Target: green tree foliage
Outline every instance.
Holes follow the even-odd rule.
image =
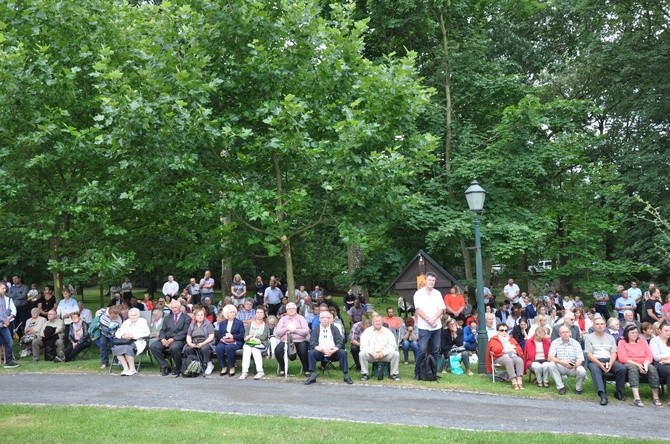
[[[157,220],[172,219],[176,213],[175,191],[180,191],[181,175],[197,162],[197,156],[185,149],[207,137],[207,99],[216,82],[202,78],[202,68],[210,60],[195,43],[194,30],[189,27],[189,9],[166,6],[157,14],[153,8],[134,8],[124,2],[87,0],[82,2],[38,1],[4,2],[0,7],[0,59],[0,113],[2,169],[3,231],[19,245],[21,256],[47,258],[57,287],[61,286],[61,272],[71,280],[86,282],[94,275],[109,280],[135,268],[137,256],[146,257],[132,243],[152,232],[145,227],[156,224],[151,212],[155,212]]]
[[[234,237],[244,241],[230,246],[234,249],[244,248],[244,243],[263,246],[270,255],[284,254],[288,287],[294,287],[292,241],[323,223],[346,232],[357,219],[354,212],[392,208],[406,192],[405,181],[421,170],[434,149],[433,139],[417,130],[415,120],[429,102],[430,91],[417,83],[413,57],[374,63],[361,56],[366,25],[351,18],[351,6],[333,6],[326,20],[313,1],[275,1],[271,2],[227,2],[223,4],[202,3],[203,12],[211,21],[203,26],[212,60],[224,61],[210,65],[214,75],[224,80],[214,95],[215,113],[229,138],[221,151],[221,159],[213,164],[225,172],[217,177],[216,190],[223,196],[220,207],[223,214],[231,214],[236,227]]]

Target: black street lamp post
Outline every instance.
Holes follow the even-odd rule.
[[[471,182],[470,186],[465,192],[466,199],[470,210],[473,214],[475,237],[476,269],[476,281],[477,285],[476,292],[476,299],[478,310],[478,357],[479,361],[478,368],[480,374],[486,374],[486,348],[488,339],[485,322],[485,308],[483,292],[483,271],[481,251],[480,228],[480,218],[483,212],[486,191],[475,181]]]

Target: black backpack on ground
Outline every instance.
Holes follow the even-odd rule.
[[[424,358],[419,367],[418,379],[425,381],[437,381],[437,377],[436,364],[434,357],[430,353],[426,353]]]
[[[199,357],[197,354],[187,355],[182,364],[181,373],[183,377],[197,377],[203,374],[203,367]]]

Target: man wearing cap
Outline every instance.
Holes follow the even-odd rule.
[[[46,319],[39,315],[39,309],[34,307],[31,311],[31,318],[26,323],[24,336],[20,340],[21,348],[20,357],[27,357],[31,355],[31,346],[32,342],[39,334],[43,329]]]
[[[606,325],[605,321],[598,313],[594,319],[594,332],[589,334],[585,335],[585,351],[588,362],[588,367],[592,376],[595,389],[600,399],[600,405],[607,405],[608,401],[604,379],[609,374],[615,374],[616,386],[615,398],[623,401],[627,369],[617,361],[617,346],[613,337],[605,333]]]

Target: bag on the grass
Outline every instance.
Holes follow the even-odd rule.
[[[183,377],[196,377],[200,376],[203,372],[202,362],[201,364],[199,357],[195,355],[188,355],[184,362],[183,361],[181,372]]]
[[[459,355],[452,355],[449,357],[450,367],[451,373],[454,375],[463,375],[464,373],[463,367],[461,365],[461,356]]]
[[[446,368],[446,361],[445,357],[441,354],[439,355],[438,356],[436,366],[436,372],[438,373],[442,371]]]
[[[496,372],[495,375],[495,381],[498,382],[505,382],[509,380],[509,377],[506,371],[502,371],[500,372]]]
[[[418,379],[425,381],[437,381],[436,364],[434,357],[430,353],[426,353],[424,358],[420,365],[419,370]]]

